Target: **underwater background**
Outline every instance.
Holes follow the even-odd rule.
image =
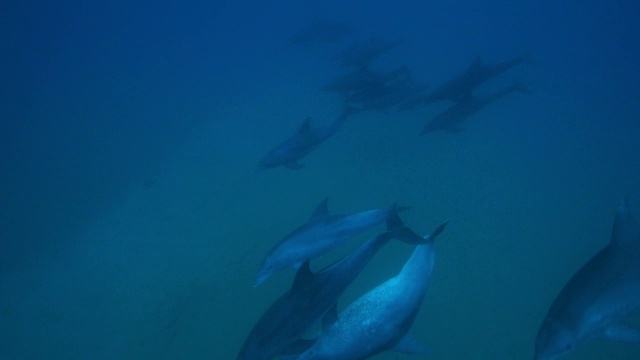
[[[258,289],[252,287],[262,258],[277,241],[307,220],[317,203],[328,195],[330,212],[344,214],[397,204],[412,207],[402,215],[409,226],[423,233],[450,217],[451,222],[436,243],[437,261],[430,287],[413,329],[416,337],[430,348],[425,356],[382,353],[376,359],[532,359],[536,332],[550,304],[571,275],[609,241],[616,207],[623,196],[629,197],[632,212],[640,215],[640,5],[634,1],[255,1],[190,1],[168,4],[147,1],[63,2],[11,2],[2,4],[2,100],[0,128],[0,359],[229,359],[235,357],[253,324],[274,299],[289,287],[294,271],[280,272]],[[490,64],[526,54],[532,59],[481,87],[489,93],[517,80],[527,85],[532,94],[509,96],[468,119],[461,133],[440,132],[419,136],[420,128],[443,108],[436,106],[405,112],[362,111],[349,119],[332,138],[302,160],[303,170],[278,168],[256,174],[257,161],[310,117],[315,124],[326,124],[342,112],[342,98],[320,88],[342,70],[334,57],[353,40],[375,38],[400,44],[376,60],[379,67],[407,66],[415,78],[434,87],[464,70],[478,57]],[[393,242],[380,251],[339,302],[339,309],[401,269],[413,247]],[[350,25],[354,32],[337,41],[309,44],[291,43],[292,36],[319,17]],[[640,346],[594,340],[580,345],[566,359],[639,359]],[[380,226],[320,260],[314,268],[345,253],[384,228]]]

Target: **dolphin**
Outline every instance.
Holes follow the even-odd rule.
[[[441,225],[425,240],[415,234],[400,221],[396,222],[392,219],[388,220],[389,230],[368,241],[351,253],[340,260],[318,272],[311,272],[308,259],[297,271],[295,279],[291,288],[271,305],[254,326],[246,340],[236,360],[267,360],[286,351],[290,347],[296,349],[310,345],[312,341],[298,339],[317,322],[336,304],[337,300],[369,262],[379,249],[383,247],[393,237],[405,242],[413,244],[425,242],[438,236],[446,226],[446,222]]]
[[[507,61],[494,64],[484,64],[480,58],[477,58],[469,67],[466,71],[437,88],[423,100],[423,104],[429,104],[434,102],[447,100],[457,102],[465,100],[468,96],[472,95],[474,89],[485,82],[502,74],[516,66],[528,60],[528,57],[523,55]]]
[[[286,356],[287,360],[304,360],[335,359],[348,360],[365,359],[387,350],[416,354],[426,352],[425,348],[414,339],[409,331],[416,317],[426,292],[431,274],[434,267],[435,255],[432,236],[425,236],[425,244],[417,246],[412,255],[398,275],[388,280],[359,298],[338,316],[332,310],[323,318],[323,329],[321,334],[307,350],[298,355]]]
[[[328,198],[324,198],[316,208],[308,221],[287,235],[269,251],[262,263],[255,285],[257,287],[277,271],[287,268],[297,268],[306,260],[315,258],[331,250],[340,245],[350,238],[371,229],[379,224],[388,220],[397,210],[395,205],[387,209],[375,209],[347,215],[330,215],[327,206]]]
[[[307,118],[300,127],[296,134],[270,150],[265,157],[263,157],[259,163],[257,171],[261,171],[280,166],[284,166],[296,170],[303,168],[305,166],[297,162],[302,158],[308,154],[329,138],[338,130],[348,117],[358,112],[358,109],[347,106],[339,116],[334,121],[323,127],[312,127],[310,118]]]
[[[610,242],[573,275],[552,304],[538,332],[535,347],[535,360],[546,360],[557,359],[576,347],[577,343],[588,339],[601,338],[619,341],[640,343],[640,330],[621,323],[627,315],[640,307],[640,227],[630,212],[627,199],[624,198],[618,208],[615,218]]]
[[[434,118],[425,125],[420,134],[421,135],[431,132],[442,130],[457,133],[463,131],[458,125],[490,104],[514,92],[530,93],[529,89],[517,82],[512,85],[505,88],[489,96],[483,97],[479,97],[471,95],[464,100],[452,105]]]

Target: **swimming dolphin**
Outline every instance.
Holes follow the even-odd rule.
[[[316,148],[334,134],[346,120],[350,116],[356,113],[359,109],[347,106],[340,115],[331,123],[323,127],[312,127],[309,117],[304,121],[296,134],[271,150],[267,154],[259,163],[257,171],[261,171],[280,166],[284,166],[296,170],[300,169],[305,166],[297,162]]]
[[[546,360],[557,359],[574,348],[578,342],[589,339],[602,338],[620,341],[640,343],[640,330],[632,328],[622,323],[626,315],[640,307],[640,228],[630,211],[626,197],[621,203],[615,217],[612,235],[609,244],[586,263],[567,283],[551,306],[538,332],[535,348],[535,360]]]
[[[494,64],[484,64],[479,57],[473,62],[465,72],[459,75],[437,88],[423,99],[424,104],[429,104],[434,102],[448,100],[458,102],[465,100],[469,96],[471,96],[474,89],[485,82],[500,75],[518,65],[528,60],[528,56],[521,56],[511,60]]]
[[[394,223],[390,219],[389,224],[389,231],[381,234],[370,240],[348,255],[333,264],[318,272],[312,272],[309,267],[309,260],[305,261],[298,271],[293,284],[291,288],[270,306],[258,321],[247,338],[237,358],[239,360],[266,360],[282,353],[291,346],[328,311],[334,306],[340,296],[370,261],[377,251],[385,245],[393,237],[405,242],[412,243],[429,241],[439,235],[446,226],[446,222],[440,226],[425,240],[415,234],[401,223]],[[295,347],[310,345],[312,341],[301,340]]]
[[[485,97],[469,96],[464,100],[452,105],[434,118],[425,125],[420,134],[421,135],[431,132],[441,130],[457,133],[463,130],[458,125],[490,104],[514,92],[530,93],[529,89],[519,83],[514,84],[499,91],[492,95]]]
[[[426,244],[417,246],[412,255],[398,275],[388,280],[359,298],[338,316],[332,312],[327,313],[323,321],[323,330],[318,339],[305,351],[298,356],[287,356],[286,360],[317,360],[321,359],[332,360],[336,359],[347,360],[365,359],[386,350],[391,350],[407,353],[425,353],[425,348],[416,341],[410,333],[410,329],[416,317],[425,295],[434,265],[435,255],[432,237],[425,237]]]
[[[287,235],[271,249],[263,261],[254,287],[258,286],[277,271],[287,268],[298,268],[304,261],[315,258],[337,247],[353,236],[364,232],[388,220],[397,211],[395,206],[385,209],[377,209],[346,215],[330,215],[327,206],[328,198],[325,198],[316,208],[311,217],[307,222]]]

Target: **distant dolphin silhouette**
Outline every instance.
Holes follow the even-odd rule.
[[[429,104],[433,102],[448,100],[456,102],[462,101],[471,96],[474,89],[485,82],[497,76],[526,61],[529,57],[521,56],[511,60],[494,64],[484,64],[479,57],[473,62],[465,72],[449,81],[437,88],[430,94],[423,99],[424,104]]]
[[[640,343],[640,330],[632,328],[622,323],[626,315],[640,307],[640,228],[630,212],[626,197],[618,208],[614,223],[612,235],[609,244],[586,263],[567,283],[551,306],[538,332],[535,348],[535,360],[546,360],[557,359],[571,350],[581,341],[596,338],[603,338],[620,341]]]
[[[303,168],[305,166],[297,162],[302,158],[318,147],[322,143],[334,134],[346,120],[350,116],[360,111],[347,105],[339,117],[329,124],[323,127],[312,127],[309,117],[304,121],[296,134],[271,150],[267,154],[259,163],[257,171],[261,171],[280,166],[284,166],[296,170]]]
[[[352,360],[364,359],[387,350],[409,353],[423,353],[426,349],[416,341],[410,333],[410,329],[416,317],[425,295],[434,265],[435,257],[433,238],[425,237],[426,244],[417,246],[412,255],[398,275],[388,280],[359,298],[338,316],[333,312],[328,312],[323,321],[323,329],[319,338],[305,351],[298,356],[293,355],[282,358],[288,360],[331,360],[335,359]]]
[[[420,135],[440,130],[456,133],[463,131],[458,125],[487,106],[500,99],[514,92],[529,93],[529,90],[523,85],[519,83],[514,84],[499,91],[492,95],[484,97],[469,96],[464,100],[452,105],[427,123],[422,130]]]
[[[296,344],[301,335],[317,322],[330,309],[334,306],[341,295],[369,262],[378,250],[384,246],[393,236],[404,242],[412,243],[429,241],[439,235],[444,229],[446,222],[438,227],[426,240],[418,237],[399,220],[391,219],[389,223],[389,231],[381,234],[370,240],[351,253],[340,260],[320,271],[315,273],[310,270],[308,260],[298,269],[292,288],[274,302],[258,321],[247,338],[238,356],[237,360],[266,360],[282,353],[290,346],[298,347],[312,345],[312,341],[301,340]]]
[[[298,268],[304,261],[315,258],[337,247],[353,236],[364,232],[390,219],[396,212],[396,206],[385,209],[377,209],[346,215],[330,215],[327,206],[328,198],[325,198],[316,208],[308,221],[287,235],[273,247],[264,259],[254,286],[258,286],[277,271],[288,268]]]

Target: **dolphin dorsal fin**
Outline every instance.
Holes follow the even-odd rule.
[[[293,292],[309,283],[311,279],[315,274],[310,270],[309,260],[306,260],[299,268],[296,273],[296,275],[292,285],[291,291]]]
[[[624,197],[621,202],[616,213],[611,241],[612,244],[618,244],[635,243],[640,246],[640,229],[629,209],[628,199]]]
[[[309,117],[307,117],[303,122],[300,127],[298,131],[298,134],[306,133],[310,131],[311,125],[311,118]]]
[[[322,330],[324,331],[329,327],[333,325],[337,320],[338,316],[337,315],[337,303],[334,303],[330,309],[327,312],[322,319]]]
[[[325,197],[317,206],[311,216],[310,221],[319,218],[324,217],[329,215],[328,206],[328,197]]]

